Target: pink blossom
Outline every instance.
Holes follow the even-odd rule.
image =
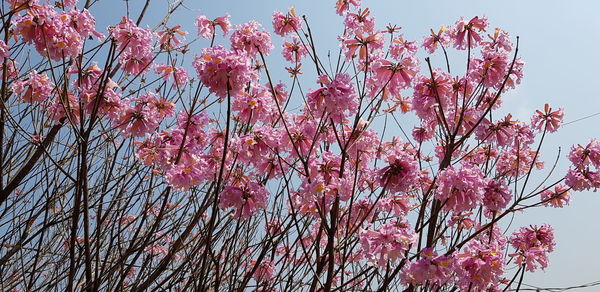
[[[410,197],[406,195],[398,194],[394,194],[379,200],[378,205],[382,211],[390,212],[396,216],[400,217],[406,215],[411,208],[410,201]]]
[[[368,259],[369,263],[381,267],[385,267],[388,263],[392,264],[398,260],[405,258],[405,254],[410,248],[417,238],[413,229],[407,222],[397,221],[393,221],[380,225],[373,229],[364,229],[360,232],[359,239],[364,256]]]
[[[259,174],[265,174],[274,169],[279,170],[279,167],[272,165],[275,152],[279,147],[281,132],[268,126],[255,126],[252,132],[238,138],[234,138],[232,142],[232,151],[238,153],[238,159],[250,165],[254,165]]]
[[[373,34],[375,29],[375,18],[370,16],[370,10],[367,8],[363,10],[360,10],[356,13],[347,13],[345,19],[344,23],[345,27],[345,35],[358,35]]]
[[[290,207],[293,208],[299,213],[317,217],[319,216],[319,209],[326,212],[330,211],[330,206],[333,201],[334,197],[330,196],[325,196],[326,193],[330,193],[330,191],[327,187],[326,183],[323,181],[323,177],[318,177],[309,182],[306,178],[302,183],[298,191],[297,190],[289,202]]]
[[[560,126],[563,120],[564,114],[563,110],[560,108],[553,112],[551,107],[546,103],[544,107],[544,112],[537,110],[531,119],[531,123],[533,128],[537,129],[539,131],[547,131],[551,133],[556,131]]]
[[[215,27],[218,26],[222,29],[224,36],[228,34],[229,28],[231,25],[229,20],[230,14],[223,15],[225,16],[218,17],[211,21],[204,15],[200,15],[195,19],[195,24],[198,29],[198,35],[204,38],[210,38],[214,37],[215,31]]]
[[[417,142],[421,143],[425,141],[429,140],[433,138],[435,134],[435,127],[437,126],[437,122],[435,120],[431,120],[429,121],[422,121],[422,122],[421,126],[415,127],[412,132],[412,136]]]
[[[438,187],[435,194],[436,198],[444,202],[444,209],[451,210],[456,213],[467,211],[477,206],[483,198],[485,183],[484,177],[482,171],[477,167],[466,164],[457,169],[451,166],[441,171],[438,175]]]
[[[120,54],[119,61],[122,66],[123,64],[123,70],[130,74],[136,75],[143,74],[148,71],[151,65],[153,58],[151,51],[140,51],[144,53],[138,54],[132,51],[128,50]]]
[[[373,62],[372,68],[376,81],[381,87],[385,86],[389,93],[395,96],[400,96],[401,90],[407,88],[411,85],[412,80],[418,71],[418,64],[417,59],[409,56],[408,56],[396,63],[383,59],[379,59]]]
[[[488,209],[492,211],[496,212],[500,211],[505,208],[510,201],[511,197],[511,193],[510,191],[503,181],[496,180],[490,179],[487,183],[484,190],[483,205]]]
[[[451,102],[453,87],[452,77],[448,73],[435,69],[433,74],[434,78],[432,81],[431,77],[423,76],[417,76],[414,88],[414,94],[412,102],[413,109],[419,118],[427,120],[436,120],[436,110],[439,111],[439,108],[448,109]]]
[[[358,105],[356,100],[357,96],[349,75],[344,73],[340,73],[331,81],[324,75],[319,76],[319,82],[324,86],[319,89],[309,92],[307,96],[308,107],[314,115],[320,118],[322,116],[326,113],[331,115],[331,118],[335,121],[340,122],[343,118],[356,112]]]
[[[4,41],[0,40],[0,62],[2,62],[5,60],[3,59],[9,58],[10,54],[9,48],[7,44]]]
[[[208,174],[205,173],[206,169],[206,163],[202,160],[198,160],[194,163],[190,163],[182,164],[174,166],[167,172],[166,177],[167,183],[174,188],[180,190],[186,191],[190,188],[199,185],[207,178]]]
[[[6,2],[10,4],[10,8],[13,9],[18,9],[16,8],[24,9],[29,8],[35,5],[38,5],[38,0],[6,0]],[[17,12],[19,11],[14,11]]]
[[[341,222],[349,222],[347,227],[352,230],[362,225],[366,222],[371,222],[375,219],[379,212],[379,208],[377,208],[383,204],[374,205],[369,199],[360,199],[362,200],[356,201],[351,205],[351,212],[344,213],[344,217],[341,218]],[[357,253],[356,257],[361,257],[363,256]],[[346,226],[342,226],[342,228],[346,228]]]
[[[250,21],[244,24],[243,24],[236,30],[232,34],[230,38],[232,49],[237,52],[243,53],[254,59],[259,52],[267,56],[273,47],[271,40],[270,35],[267,31],[264,31],[259,23],[255,21]]]
[[[400,61],[407,57],[413,57],[416,53],[418,49],[416,42],[412,41],[406,41],[403,36],[399,36],[394,38],[390,47],[390,56],[394,59]]]
[[[185,39],[187,32],[180,30],[181,26],[178,25],[171,28],[165,27],[165,29],[157,33],[158,37],[158,41],[161,45],[161,48],[168,51],[168,50],[177,49]]]
[[[497,149],[486,144],[482,144],[482,146],[474,149],[470,151],[465,158],[465,161],[474,165],[484,165],[487,161],[491,161],[498,157],[498,153]]]
[[[276,98],[279,103],[282,103],[286,101],[289,96],[289,93],[285,84],[280,82],[281,83],[276,84],[273,89],[274,89],[275,92],[272,92],[272,93]]]
[[[161,120],[168,115],[173,115],[173,104],[163,99],[159,99],[157,94],[149,92],[131,100],[131,103],[124,110],[122,115],[117,122],[119,127],[123,129],[123,133],[127,135],[140,136],[151,133],[157,128]]]
[[[477,16],[468,21],[461,18],[460,20],[456,22],[456,26],[451,33],[451,37],[453,41],[454,46],[458,49],[466,49],[467,47],[472,48],[476,47],[482,39],[482,36],[479,34],[484,32],[488,25],[487,19],[484,17],[480,18]]]
[[[147,47],[151,45],[152,39],[152,34],[150,29],[143,29],[139,27],[130,19],[126,17],[123,17],[120,23],[114,26],[110,26],[108,29],[112,38],[116,41],[119,50],[123,50],[127,48],[131,48],[135,49]]]
[[[597,168],[600,168],[600,142],[595,139],[591,139],[589,143],[584,147],[581,144],[572,146],[570,151],[568,155],[568,159],[572,162],[575,167],[579,169],[583,169],[591,165]]]
[[[444,255],[438,256],[433,248],[426,248],[420,251],[421,259],[409,264],[405,267],[401,276],[402,281],[407,284],[418,285],[424,285],[429,284],[434,289],[439,288],[445,284],[451,282],[453,278],[453,267],[455,263],[455,260],[453,256]]]
[[[229,185],[225,187],[221,193],[219,203],[219,207],[223,209],[230,208],[234,208],[235,212],[234,217],[242,220],[246,220],[257,213],[260,209],[264,209],[266,206],[268,198],[268,190],[263,186],[254,182],[247,182],[238,187]]]
[[[367,56],[371,57],[372,53],[382,48],[384,44],[384,40],[383,36],[379,33],[374,33],[366,36],[366,37],[361,34],[357,34],[355,37],[351,37],[343,39],[343,45],[345,52],[346,59],[350,60],[356,57],[356,52],[358,49],[358,56],[360,60],[366,60]]]
[[[532,130],[531,127],[525,124],[519,123],[517,123],[513,125],[514,133],[514,140],[512,144],[514,148],[517,145],[525,146],[523,145],[531,145],[534,141],[535,135]]]
[[[338,15],[342,15],[347,11],[350,9],[350,5],[352,5],[356,7],[359,7],[361,4],[361,0],[337,0],[335,7]]]
[[[87,113],[92,113],[96,107],[99,114],[105,115],[110,121],[114,122],[121,118],[127,106],[127,102],[121,99],[121,93],[115,90],[115,88],[110,84],[106,84],[103,94],[97,95],[97,89],[88,89],[80,91],[79,100]],[[100,100],[96,99],[100,98]]]
[[[149,70],[153,60],[152,43],[152,33],[149,28],[144,29],[140,28],[130,19],[124,16],[122,20],[118,25],[109,27],[109,31],[111,35],[116,42],[119,50],[122,50],[119,59],[119,63],[123,66],[123,70],[130,74],[137,75],[142,74]]]
[[[24,42],[33,42],[37,51],[43,56],[48,57],[54,60],[60,60],[64,57],[75,57],[80,53],[85,39],[94,35],[99,38],[103,36],[94,30],[95,21],[92,15],[85,9],[81,11],[74,9],[67,11],[57,12],[54,8],[47,4],[33,6],[35,7],[27,10],[27,14],[19,16],[15,21],[15,27],[14,31],[15,35],[20,36]]]
[[[46,109],[46,116],[47,116],[56,123],[59,123],[63,118],[67,118],[71,121],[76,124],[79,122],[80,109],[78,100],[72,93],[68,93],[66,99],[61,95],[56,96],[50,103],[50,104]]]
[[[176,151],[175,147],[171,147],[162,140],[163,136],[159,135],[155,135],[151,137],[147,137],[144,141],[136,141],[134,142],[137,147],[136,158],[143,164],[147,166],[158,166],[164,169],[170,168],[169,161],[170,157],[172,156],[172,152]]]
[[[11,60],[7,60],[6,63],[6,74],[7,80],[9,80],[17,78],[19,74],[19,71],[17,67],[17,63]],[[4,61],[0,62],[0,78],[3,78],[4,72]]]
[[[12,89],[15,94],[19,95],[23,94],[22,100],[27,103],[42,102],[49,98],[52,93],[54,89],[54,86],[46,74],[38,74],[36,70],[32,70],[28,75],[28,79],[15,81],[12,85]]]
[[[472,60],[470,70],[471,73],[470,77],[474,79],[473,81],[477,83],[481,82],[486,86],[496,89],[500,89],[509,69],[510,61],[507,51],[487,50],[483,50],[481,59],[475,58],[477,59]]]
[[[484,49],[489,50],[502,49],[500,50],[511,51],[512,49],[512,45],[509,34],[499,28],[495,28],[494,35],[488,35],[489,41],[482,41],[482,45]]]
[[[250,60],[246,57],[236,52],[227,50],[220,46],[204,48],[200,57],[196,57],[192,65],[193,65],[197,72],[201,82],[207,86],[211,92],[222,98],[226,97],[228,93],[235,94],[243,90],[249,81],[258,79],[257,73],[252,70]]]
[[[529,146],[525,146],[521,145],[520,147],[515,147],[502,152],[500,154],[497,161],[496,167],[497,171],[501,174],[513,176],[518,176],[522,175],[526,173],[531,169],[532,165],[536,166],[538,168],[543,168],[543,162],[537,160],[533,162],[534,157],[536,156],[536,152],[530,149]]]
[[[396,150],[386,158],[386,162],[390,164],[378,171],[378,179],[381,186],[384,187],[394,193],[401,192],[408,192],[417,182],[419,174],[418,170],[418,166],[414,157],[405,151]]]
[[[521,58],[517,58],[512,66],[512,70],[510,71],[511,73],[505,78],[507,78],[506,83],[504,90],[508,89],[509,88],[515,88],[516,84],[520,84],[523,77],[523,68],[525,64],[525,63]]]
[[[273,276],[275,268],[273,262],[269,260],[264,260],[264,259],[259,263],[253,260],[247,265],[248,272],[251,272],[254,268],[256,265],[256,268],[252,276],[257,282],[264,282],[269,280],[273,278]]]
[[[498,146],[502,146],[501,147],[510,145],[514,142],[520,143],[520,141],[514,141],[514,126],[517,122],[512,120],[512,115],[508,114],[504,119],[497,121],[499,122],[492,123],[486,119],[483,119],[482,121],[475,131],[477,139],[491,143],[496,142]],[[519,145],[520,148],[525,148],[526,144],[522,145]]]
[[[262,121],[266,123],[271,116],[276,110],[272,95],[268,89],[263,86],[255,86],[249,93],[245,91],[238,93],[232,103],[232,109],[237,115],[233,118],[242,122],[254,124],[258,121]]]
[[[95,30],[95,20],[93,16],[87,9],[79,10],[74,9],[67,12],[69,16],[68,18],[62,17],[65,21],[70,21],[69,25],[73,27],[82,38],[86,37],[89,38],[92,36],[94,36],[99,39],[103,39],[104,35]]]
[[[565,205],[568,205],[570,201],[570,195],[569,188],[562,184],[557,184],[553,190],[549,188],[541,192],[541,200],[545,206],[551,206],[555,208],[561,208]]]
[[[273,13],[273,24],[274,32],[280,36],[284,36],[288,34],[295,31],[299,31],[301,27],[301,20],[299,16],[296,16],[294,8],[290,8],[288,13],[284,15],[281,11],[277,10]]]
[[[290,41],[285,41],[282,46],[282,54],[285,59],[290,62],[295,63],[299,63],[303,57],[307,55],[308,51],[305,46],[305,45],[300,42],[297,36],[293,35]]]
[[[157,74],[161,75],[161,76],[165,81],[169,81],[172,75],[174,78],[174,86],[184,87],[188,83],[189,79],[188,75],[186,71],[183,67],[178,67],[162,64],[157,66],[156,66],[155,70]]]
[[[600,172],[591,170],[587,169],[569,169],[565,178],[565,184],[571,188],[576,191],[588,190],[592,188],[600,188]]]
[[[517,251],[517,253],[510,256],[516,257],[516,264],[524,265],[527,270],[533,272],[539,268],[544,269],[548,266],[548,256],[547,254],[553,251],[555,245],[554,238],[554,232],[552,227],[548,225],[543,225],[539,227],[535,226],[521,227],[518,232],[513,233],[510,239],[510,243]]]
[[[433,29],[430,30],[431,34],[423,39],[422,47],[426,49],[428,53],[433,54],[437,50],[438,46],[447,47],[450,42],[450,37],[446,31],[446,27],[442,27],[436,34]]]
[[[503,275],[505,267],[503,253],[503,246],[492,243],[488,244],[477,240],[473,240],[463,252],[456,255],[457,262],[455,266],[455,270],[458,279],[456,284],[464,291],[471,289],[474,291],[482,291],[488,287],[499,282],[499,278]]]

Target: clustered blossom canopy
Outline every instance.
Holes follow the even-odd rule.
[[[156,29],[141,24],[150,1],[145,4],[139,17],[126,16],[104,30],[95,26],[94,8],[98,1],[3,0],[0,48],[1,76],[0,231],[0,291],[66,290],[283,291],[387,291],[502,291],[521,288],[525,272],[548,268],[548,255],[555,247],[553,228],[539,221],[524,227],[510,226],[510,216],[535,207],[563,207],[569,204],[571,192],[600,187],[600,143],[595,140],[573,147],[567,157],[573,166],[555,181],[539,157],[545,135],[559,130],[564,112],[547,105],[528,121],[516,121],[511,114],[497,116],[501,103],[522,80],[524,63],[518,56],[519,41],[500,28],[491,28],[486,17],[461,18],[453,24],[432,30],[421,40],[406,40],[398,26],[379,27],[368,8],[361,7],[361,0],[336,0],[334,8],[344,22],[337,56],[319,57],[308,17],[292,9],[273,12],[272,32],[255,21],[232,25],[229,14],[218,16],[198,15],[194,24],[174,23],[169,17],[183,2],[176,1]],[[275,57],[284,61],[289,76],[272,76]],[[316,81],[301,74],[314,69]],[[275,47],[272,36],[283,44]],[[195,24],[192,33],[183,29]]]

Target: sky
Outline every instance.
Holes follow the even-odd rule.
[[[600,116],[586,117],[600,112],[600,99],[597,94],[600,38],[600,18],[597,14],[600,4],[595,1],[489,1],[485,0],[423,1],[363,0],[363,7],[368,7],[382,29],[389,23],[400,25],[407,40],[420,40],[432,28],[436,30],[442,25],[450,25],[461,17],[486,16],[492,28],[499,27],[520,38],[520,55],[526,63],[525,76],[521,85],[504,98],[504,109],[525,122],[536,109],[541,109],[545,103],[564,108],[566,125],[558,132],[548,136],[542,149],[545,153],[542,157],[550,166],[558,154],[558,148],[562,149],[559,163],[553,177],[558,178],[566,173],[567,163],[566,155],[571,145],[587,143],[593,137],[600,137]],[[570,206],[562,209],[540,208],[515,216],[514,227],[526,225],[547,223],[555,226],[556,250],[550,256],[550,266],[544,271],[526,274],[525,283],[540,287],[566,287],[600,280],[600,211],[600,194],[592,192],[573,193]],[[312,29],[320,53],[323,57],[328,49],[337,52],[336,36],[342,33],[342,17],[335,15],[334,0],[306,0],[300,1],[278,0],[229,0],[213,1],[191,0],[185,2],[185,7],[173,15],[168,25],[180,24],[194,35],[193,20],[201,13],[207,15],[209,19],[229,13],[233,24],[240,24],[252,19],[260,22],[271,31],[271,14],[276,9],[284,11],[293,6],[298,14],[306,15]],[[101,15],[103,9],[107,16],[97,18],[99,28],[115,23],[111,16],[119,17],[114,12],[116,2],[123,8],[125,2],[121,0],[103,0],[96,15]],[[153,27],[162,17],[166,8],[166,0],[153,1],[153,6],[144,22]],[[283,64],[280,56],[269,58],[275,66]],[[138,7],[130,4],[131,12],[135,16]],[[282,67],[272,74],[286,74]],[[280,44],[280,37],[272,35],[275,43]]]

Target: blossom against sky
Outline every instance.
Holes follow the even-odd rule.
[[[600,100],[597,96],[596,68],[600,67],[597,51],[600,44],[600,19],[596,14],[600,5],[594,1],[465,1],[415,1],[363,0],[363,6],[368,7],[378,26],[383,28],[389,23],[400,25],[407,39],[420,41],[431,29],[437,30],[443,25],[451,24],[461,17],[486,16],[492,25],[501,27],[515,36],[520,36],[519,53],[526,63],[524,70],[525,76],[520,86],[503,100],[505,108],[519,119],[525,120],[547,103],[556,108],[563,107],[566,124],[559,132],[548,136],[544,146],[546,163],[551,164],[560,152],[562,163],[557,166],[554,177],[563,176],[566,172],[567,162],[565,158],[571,144],[577,141],[583,143],[594,137],[600,137],[600,116],[577,120],[600,112]],[[551,224],[555,229],[556,248],[550,256],[550,264],[547,269],[528,276],[526,283],[543,287],[563,287],[600,280],[600,253],[597,248],[600,244],[600,227],[596,222],[600,217],[596,209],[600,206],[600,195],[590,192],[573,194],[569,208],[542,208],[529,211],[525,217],[516,213],[514,227],[530,224]],[[267,0],[255,1],[232,0],[211,2],[189,1],[170,21],[170,26],[182,24],[192,35],[196,17],[204,13],[210,20],[230,13],[232,25],[241,24],[253,19],[270,29],[273,10],[279,10],[285,13],[293,6],[298,16],[306,15],[322,57],[330,49],[333,55],[337,53],[338,43],[336,37],[341,34],[343,18],[335,14],[334,1],[315,1]],[[284,63],[282,56],[270,58],[270,62]],[[273,35],[277,47],[282,39]],[[279,75],[284,76],[283,66],[279,66]],[[158,18],[164,11],[153,11]],[[107,19],[106,25],[116,23]],[[105,23],[98,19],[100,28]]]

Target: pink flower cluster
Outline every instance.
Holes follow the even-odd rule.
[[[370,80],[374,83],[380,85],[372,87],[372,91],[377,91],[385,89],[390,94],[394,96],[401,96],[401,90],[408,88],[412,84],[412,80],[418,72],[418,60],[409,54],[403,55],[403,58],[398,62],[394,62],[384,59],[378,59],[373,62],[372,68],[374,75],[374,79]]]
[[[505,244],[499,244],[495,242],[487,243],[490,238],[482,240],[474,240],[470,242],[468,246],[463,252],[456,255],[456,268],[455,268],[457,279],[456,283],[464,292],[470,289],[473,291],[483,291],[488,288],[492,288],[499,282],[499,278],[503,275],[505,266],[504,259],[504,254]]]
[[[484,17],[480,18],[476,16],[469,21],[462,19],[456,22],[456,26],[450,32],[450,33],[454,46],[458,49],[474,48],[482,41],[483,37],[481,34],[485,31],[488,25],[488,20]]]
[[[229,20],[230,14],[223,15],[225,16],[218,17],[211,21],[204,15],[200,15],[195,19],[195,24],[198,29],[198,36],[205,38],[213,38],[215,35],[215,27],[218,26],[222,29],[224,37],[229,33],[229,29],[231,25]]]
[[[305,45],[300,42],[297,36],[293,35],[290,40],[284,42],[282,46],[282,54],[285,59],[290,62],[295,63],[300,63],[301,59],[307,55],[308,51]]]
[[[375,18],[370,15],[370,11],[367,7],[367,9],[359,11],[355,13],[351,12],[347,13],[345,19],[344,23],[346,31],[345,34],[349,36],[356,35],[361,35],[366,34],[373,33],[375,29]]]
[[[4,41],[0,40],[0,62],[2,62],[5,60],[3,59],[9,58],[10,54],[9,48],[7,44]]]
[[[557,111],[553,111],[547,103],[544,107],[544,112],[537,110],[533,117],[531,119],[531,123],[533,128],[540,131],[556,132],[563,120],[564,114],[563,110],[559,108]]]
[[[43,102],[49,98],[53,92],[54,86],[51,81],[49,77],[45,74],[39,74],[36,70],[32,70],[28,75],[26,80],[18,80],[14,82],[11,86],[13,92],[18,95],[22,95],[22,101],[29,103],[36,103]]]
[[[158,127],[161,121],[166,117],[172,116],[174,113],[174,104],[163,98],[161,98],[155,93],[149,92],[132,99],[129,104],[126,104],[121,115],[116,123],[123,131],[123,135],[142,136],[153,133]]]
[[[177,67],[169,65],[161,64],[156,66],[155,71],[158,74],[166,81],[169,81],[172,76],[174,79],[173,87],[184,87],[188,83],[189,79],[187,71],[182,67]]]
[[[208,87],[210,91],[219,97],[224,98],[229,94],[236,95],[246,87],[248,82],[258,79],[258,74],[252,69],[250,60],[245,56],[234,51],[230,51],[220,46],[208,48],[203,48],[201,56],[195,58],[193,65],[202,83]]]
[[[401,34],[400,36],[394,38],[390,47],[390,55],[393,59],[398,60],[402,60],[406,57],[410,56],[414,57],[418,50],[418,46],[415,41],[409,41],[405,40]]]
[[[361,0],[337,0],[335,7],[338,15],[342,15],[351,8],[351,5],[357,7],[359,7],[361,4]]]
[[[388,264],[394,264],[397,260],[405,258],[405,254],[416,240],[416,236],[412,227],[407,222],[395,221],[383,224],[374,229],[365,229],[360,232],[359,239],[364,257],[372,264],[380,267],[384,267]]]
[[[323,75],[320,76],[318,82],[324,86],[307,94],[308,108],[312,114],[318,118],[331,118],[335,122],[340,122],[348,116],[356,113],[358,105],[356,99],[356,93],[349,74],[341,73],[336,75],[333,80],[329,80],[327,76]]]
[[[115,41],[120,51],[119,62],[123,67],[124,71],[130,74],[137,75],[145,73],[146,71],[150,69],[154,57],[152,43],[152,33],[149,28],[143,29],[139,27],[130,19],[126,17],[123,17],[122,21],[115,26],[108,27],[111,36]]]
[[[46,74],[33,71],[11,85],[12,92],[27,103],[44,103],[46,116],[55,121],[86,122],[86,113],[108,119],[111,127],[134,139],[136,158],[175,191],[186,191],[219,180],[218,209],[240,221],[263,223],[267,234],[274,238],[286,233],[287,220],[271,216],[271,204],[308,222],[306,234],[298,234],[298,242],[325,247],[329,238],[350,252],[336,255],[334,259],[342,270],[346,261],[388,269],[402,261],[400,279],[403,284],[442,290],[451,285],[471,291],[495,290],[505,272],[507,240],[493,219],[526,205],[523,196],[513,195],[507,184],[543,164],[532,147],[537,131],[556,132],[563,120],[563,109],[553,110],[547,105],[533,115],[530,125],[513,119],[510,114],[493,121],[490,111],[499,107],[501,93],[521,82],[523,62],[512,57],[510,36],[498,28],[486,38],[487,19],[476,17],[434,32],[423,40],[422,47],[431,53],[452,47],[470,52],[465,75],[452,75],[449,68],[434,68],[418,63],[418,43],[404,39],[395,25],[379,31],[369,9],[359,9],[361,0],[336,0],[337,13],[344,16],[345,33],[340,37],[341,53],[346,56],[335,71],[316,62],[319,72],[316,89],[307,91],[294,82],[289,93],[284,84],[261,84],[259,71],[267,66],[258,55],[268,55],[273,48],[270,34],[255,20],[238,26],[229,38],[231,49],[218,45],[205,48],[192,62],[200,83],[197,96],[208,96],[176,116],[173,95],[190,89],[188,74],[179,60],[186,34],[178,25],[157,32],[159,49],[155,51],[151,28],[140,28],[128,17],[108,29],[123,72],[138,76],[153,68],[158,86],[145,92],[132,90],[129,84],[117,84],[95,63],[84,70],[77,57],[86,38],[96,34],[90,13],[73,9],[57,12],[52,6],[13,0],[9,3],[25,3],[25,15],[16,14],[15,34],[27,42],[33,42],[42,55],[55,59],[71,58],[65,89],[54,85]],[[562,184],[554,184],[540,192],[541,205],[562,207],[570,202],[570,191],[600,187],[600,142],[592,140],[589,144],[574,146],[568,156],[573,165]],[[521,228],[507,241],[517,250],[511,257],[530,272],[548,265],[547,254],[555,248],[551,226]],[[303,34],[292,34],[303,29],[301,20],[292,8],[288,13],[273,12],[273,32],[286,38],[281,49],[284,58],[295,65],[299,75],[301,62],[313,44]],[[314,263],[315,258],[304,250],[299,259],[287,245],[275,247],[270,259],[259,262],[243,259],[241,269],[261,285],[273,280],[282,256],[296,264]],[[399,109],[404,113],[413,110],[419,121],[412,133],[417,143],[403,142],[394,137],[390,142],[370,127],[375,118]],[[228,36],[230,26],[229,15],[210,20],[202,14],[195,20],[199,36],[214,40],[217,26]],[[210,119],[209,114],[226,96],[232,113],[225,130],[221,116]],[[269,202],[273,178],[285,179],[285,201]],[[170,238],[143,248],[150,256],[167,255]],[[9,64],[9,46],[0,40],[0,59]],[[151,205],[143,212],[155,218],[160,212],[159,206]],[[129,226],[137,218],[126,214],[116,221]],[[406,220],[418,212],[419,218],[414,229]],[[306,103],[298,105],[294,97],[306,96]],[[166,50],[169,58],[152,64]],[[433,209],[432,196],[442,204]],[[299,111],[287,110],[288,102]],[[214,104],[207,102],[211,96],[217,98]],[[273,217],[262,221],[261,214]],[[434,211],[441,215],[433,221]],[[173,78],[173,87],[165,86]]]
[[[569,204],[570,200],[570,195],[569,188],[562,184],[557,184],[553,190],[549,188],[541,192],[541,200],[545,206],[551,206],[555,208],[561,208],[564,206]]]
[[[456,213],[467,211],[476,207],[480,203],[483,198],[486,181],[481,170],[477,167],[466,164],[456,168],[451,166],[439,172],[438,177],[438,187],[435,196],[444,203],[444,209],[452,211]]]
[[[206,147],[207,143],[221,143],[216,145],[223,145],[217,136],[211,137],[206,133],[204,128],[208,125],[209,121],[205,114],[191,115],[186,112],[181,112],[177,118],[177,124],[172,130],[156,133],[140,142],[136,142],[138,147],[136,156],[143,164],[154,168],[161,173],[165,174],[165,178],[168,184],[176,189],[185,191],[192,187],[199,185],[212,176],[211,174],[220,162],[214,161],[210,156],[204,155],[201,151]]]
[[[268,190],[263,186],[255,182],[249,181],[239,186],[234,186],[230,185],[226,186],[221,193],[219,203],[219,207],[224,209],[229,208],[234,208],[235,212],[234,217],[245,221],[260,210],[265,208],[268,198]]]
[[[396,150],[390,155],[386,157],[386,161],[389,165],[377,171],[379,184],[394,193],[401,192],[407,192],[418,182],[419,174],[418,166],[413,156],[407,151]]]
[[[52,119],[56,120],[68,116],[75,117],[80,115],[79,106],[82,105],[85,113],[92,113],[97,109],[98,113],[106,116],[113,122],[117,121],[122,114],[125,104],[121,98],[121,94],[119,85],[111,79],[106,77],[104,70],[95,63],[87,68],[80,68],[80,64],[74,63],[69,70],[69,74],[78,76],[73,82],[73,87],[76,91],[68,93],[68,100],[63,100],[58,96],[52,103],[50,112]],[[99,91],[103,94],[98,95]]]
[[[422,47],[425,48],[428,53],[432,54],[440,47],[447,47],[450,43],[450,36],[446,32],[446,27],[442,27],[437,33],[432,29],[430,31],[430,35],[424,38],[422,43]]]
[[[275,105],[272,94],[270,92],[266,87],[258,85],[252,88],[251,92],[240,92],[235,98],[232,103],[232,110],[237,113],[235,119],[244,122],[253,124],[259,121],[266,123],[273,118],[276,111]]]
[[[232,139],[232,151],[238,154],[238,159],[248,165],[253,165],[258,173],[265,174],[263,173],[277,172],[281,169],[276,165],[275,150],[280,149],[280,140],[282,135],[281,131],[265,126],[255,126],[252,132]]]
[[[181,46],[182,42],[186,39],[185,38],[188,32],[180,30],[181,26],[178,25],[171,28],[165,27],[165,29],[160,31],[157,33],[158,37],[158,41],[161,45],[161,48],[168,51],[170,50],[177,49]]]
[[[523,227],[517,232],[513,233],[510,239],[510,244],[517,250],[516,254],[512,254],[511,256],[516,258],[516,264],[524,265],[527,270],[533,272],[539,268],[544,269],[548,266],[548,253],[552,252],[555,246],[554,237],[554,233],[552,227],[548,225],[543,225],[539,227],[535,226]]]
[[[594,139],[592,139],[586,146],[578,145],[572,147],[568,157],[574,168],[570,168],[565,178],[565,184],[576,191],[587,190],[593,188],[600,188],[600,142]]]
[[[496,180],[490,179],[484,189],[483,201],[483,205],[489,210],[494,212],[498,212],[505,208],[510,201],[512,197],[511,192],[503,181]]]
[[[288,13],[284,15],[281,11],[277,10],[273,13],[273,24],[274,32],[280,36],[284,36],[292,32],[299,31],[301,28],[301,21],[300,17],[296,15],[294,8],[290,8]]]
[[[63,58],[75,57],[82,51],[83,43],[88,37],[95,36],[101,39],[102,35],[95,30],[95,18],[85,9],[81,11],[74,9],[58,12],[51,6],[47,4],[41,5],[30,5],[24,15],[18,16],[14,23],[14,31],[15,35],[20,36],[24,42],[33,42],[38,52],[44,57],[48,57],[54,60],[60,60]]]
[[[266,31],[262,30],[262,26],[256,21],[250,21],[238,27],[232,34],[230,38],[231,46],[234,51],[246,54],[249,58],[255,58],[260,52],[264,55],[269,55],[270,50],[273,49],[273,45],[271,41],[270,34]]]
[[[429,284],[433,289],[438,288],[452,281],[454,277],[454,266],[455,260],[453,256],[444,255],[438,256],[438,255],[433,248],[426,248],[420,251],[421,259],[409,264],[403,269],[402,280],[405,284],[420,285],[424,285]]]

